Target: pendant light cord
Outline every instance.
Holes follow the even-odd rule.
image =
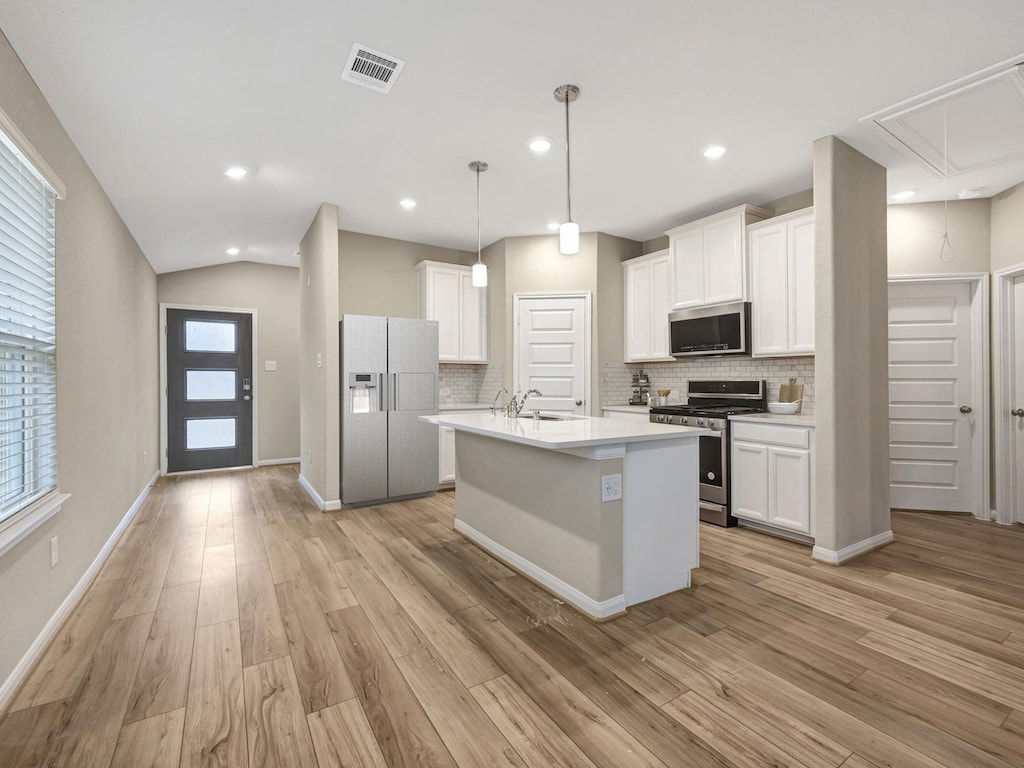
[[[939,254],[940,262],[951,263],[956,257],[956,252],[950,240],[948,223],[949,219],[948,212],[949,197],[948,146],[948,137],[947,114],[945,106],[943,112],[943,154],[944,166],[943,170],[944,186],[944,229]],[[945,255],[948,248],[948,259]]]
[[[481,263],[481,208],[480,185],[480,176],[481,170],[478,166],[476,169],[476,191],[477,223],[478,245],[478,263]]]
[[[569,106],[570,102],[569,93],[567,92],[564,99],[565,103],[566,139],[566,157],[567,179],[567,222],[572,222],[571,207],[571,171],[570,156],[571,152],[570,139]]]

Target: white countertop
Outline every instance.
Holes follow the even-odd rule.
[[[469,411],[488,410],[492,407],[490,403],[467,402],[442,402],[438,409],[443,412],[448,411]]]
[[[733,415],[729,417],[729,421],[754,422],[770,422],[779,424],[809,427],[815,427],[814,415],[800,414],[786,415],[766,413],[757,413],[755,414],[749,414]]]
[[[560,421],[534,421],[531,415],[514,419],[488,413],[468,413],[464,414],[441,414],[434,416],[421,416],[421,420],[485,436],[551,450],[559,450],[604,445],[658,441],[694,437],[707,433],[705,429],[612,419],[583,417],[570,417]]]

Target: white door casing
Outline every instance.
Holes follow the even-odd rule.
[[[1024,408],[1024,262],[995,272],[993,276],[995,295],[993,317],[995,332],[993,365],[995,398],[993,423],[994,427],[995,519],[1002,524],[1024,523],[1024,432],[1024,418],[1014,415],[1013,411]]]
[[[530,395],[526,411],[539,410],[586,415],[590,413],[590,320],[590,293],[558,293],[554,294],[515,294],[513,312],[514,331],[513,390],[524,393],[530,389],[538,389],[543,395]]]
[[[889,370],[891,506],[895,508],[966,512],[988,519],[987,428],[987,281],[980,274],[942,277],[893,278],[889,285]]]
[[[1024,407],[1024,276],[1018,276],[1014,281],[1014,333],[1013,337],[1014,383],[1011,411],[1021,412]],[[1014,500],[1014,519],[1019,523],[1024,517],[1024,461],[1019,460],[1024,456],[1024,416],[1011,413],[1010,428],[1014,438],[1013,455],[1018,459],[1014,461],[1014,473],[1013,480],[1015,492]]]

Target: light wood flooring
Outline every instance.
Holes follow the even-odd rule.
[[[0,766],[146,767],[150,766],[443,767],[765,767],[1007,768],[1024,765],[1024,532],[959,517],[896,513],[896,543],[840,569],[814,563],[804,547],[743,530],[701,527],[701,562],[694,588],[652,601],[607,624],[593,624],[452,532],[454,496],[320,515],[298,487],[294,466],[248,472],[161,480],[84,598],[0,719]]]

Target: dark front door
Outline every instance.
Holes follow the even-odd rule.
[[[167,472],[178,472],[252,465],[252,316],[245,313],[176,309],[167,309]]]

